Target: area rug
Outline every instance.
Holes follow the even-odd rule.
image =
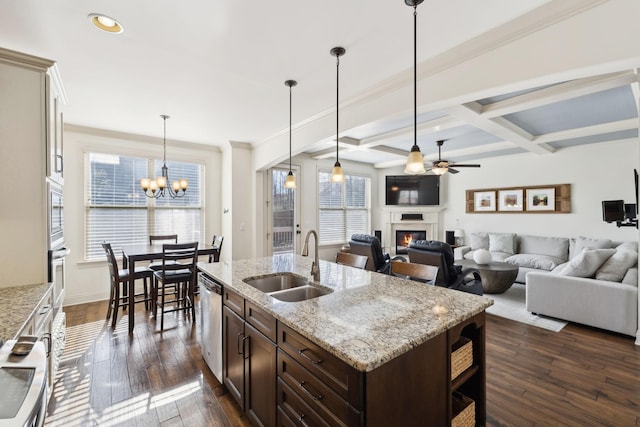
[[[494,300],[494,305],[486,309],[486,312],[495,315],[549,330],[559,332],[563,327],[567,325],[567,322],[553,318],[539,315],[535,315],[527,311],[525,305],[525,284],[514,283],[505,293],[499,294],[485,294],[485,296]]]

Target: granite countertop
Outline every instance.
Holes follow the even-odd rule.
[[[0,338],[5,342],[11,339],[16,339],[18,334],[35,310],[42,299],[51,288],[52,283],[38,284],[0,288]]]
[[[229,289],[238,293],[273,315],[277,319],[360,371],[371,371],[392,359],[412,349],[467,319],[483,311],[494,303],[491,299],[399,278],[345,266],[321,260],[320,265],[321,280],[315,284],[334,290],[330,294],[300,302],[286,302],[280,301],[244,283],[242,279],[278,272],[294,272],[312,281],[310,273],[312,258],[287,254],[269,257],[214,263],[198,263],[199,269],[216,279]]]

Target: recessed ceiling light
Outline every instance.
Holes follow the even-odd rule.
[[[100,14],[89,14],[88,18],[93,25],[97,28],[104,31],[111,33],[116,34],[122,33],[124,30],[122,26],[119,22],[114,19],[104,15]]]

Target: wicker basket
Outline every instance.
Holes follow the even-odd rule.
[[[452,401],[453,407],[453,415],[451,423],[451,427],[462,427],[475,426],[475,402],[468,397],[460,393],[454,393]]]
[[[455,379],[459,375],[473,365],[473,342],[465,337],[461,337],[459,341],[453,345],[451,356],[451,380]]]

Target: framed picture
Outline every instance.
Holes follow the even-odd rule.
[[[555,188],[541,188],[537,189],[527,189],[527,211],[555,211]]]
[[[523,190],[521,189],[515,189],[511,190],[498,190],[498,202],[499,200],[498,209],[500,211],[523,211],[524,207]]]
[[[478,212],[485,211],[495,211],[496,209],[495,191],[484,191],[480,192],[474,192],[474,211]]]

